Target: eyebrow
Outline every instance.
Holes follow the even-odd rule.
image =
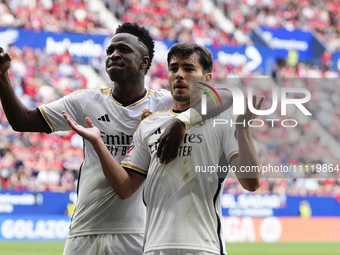
[[[107,48],[106,50],[108,50],[115,47],[126,47],[130,49],[133,49],[130,45],[123,42],[117,42],[119,43],[112,45],[114,44],[110,44]]]
[[[182,66],[189,67],[196,67],[196,65],[189,63],[185,63],[181,65],[184,65]],[[168,66],[170,67],[174,66],[178,66],[179,65],[176,61],[175,63],[172,63]]]

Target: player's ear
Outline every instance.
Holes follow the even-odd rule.
[[[212,77],[212,74],[210,73],[206,73],[204,76],[204,82],[209,83]]]
[[[150,58],[147,56],[142,56],[141,60],[141,64],[140,65],[141,69],[146,69],[150,62]]]

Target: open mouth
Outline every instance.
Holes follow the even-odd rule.
[[[183,84],[176,84],[174,88],[177,89],[185,89],[188,87]]]
[[[124,64],[119,62],[109,62],[107,66],[108,68],[109,69],[113,67],[119,67],[120,68],[124,66]]]

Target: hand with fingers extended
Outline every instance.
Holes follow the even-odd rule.
[[[63,110],[63,115],[66,120],[71,128],[78,134],[89,141],[92,145],[93,144],[99,141],[102,141],[100,134],[100,130],[95,126],[89,117],[86,117],[85,121],[89,127],[87,128],[86,128],[81,125],[80,125],[74,120],[72,118],[69,114],[64,111]]]
[[[179,148],[183,141],[185,135],[186,129],[184,123],[176,118],[173,118],[170,124],[158,140],[159,142],[157,153],[157,155],[161,163],[167,164],[174,160],[177,157]]]
[[[12,58],[11,57],[8,53],[4,52],[3,48],[1,46],[0,49],[0,75],[1,75],[5,74],[10,67]]]
[[[248,105],[248,97],[247,100],[247,106],[244,114],[237,117],[236,120],[237,123],[245,123],[244,125],[240,124],[235,125],[237,130],[245,130],[249,129],[248,121],[249,123],[249,121],[257,118],[257,115],[251,112]],[[259,110],[261,107],[264,100],[264,96],[263,95],[257,103],[256,95],[254,95],[252,99],[253,107],[257,110]]]

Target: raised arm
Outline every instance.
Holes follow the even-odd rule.
[[[244,115],[239,115],[236,120],[237,123],[245,122],[245,127],[241,124],[236,125],[238,146],[239,148],[239,156],[235,157],[231,162],[231,165],[236,167],[237,172],[235,173],[243,188],[249,191],[253,191],[257,190],[260,185],[260,172],[245,172],[247,167],[257,166],[257,169],[260,169],[260,165],[253,141],[250,128],[247,124],[249,120],[254,119],[257,117],[255,114],[251,113],[248,106]],[[260,98],[259,102],[256,102],[256,94],[253,97],[253,105],[255,109],[259,110],[265,97]]]
[[[207,108],[208,110],[206,115],[200,115],[202,102],[200,101],[186,111],[180,114],[175,118],[172,119],[170,124],[159,139],[159,144],[157,152],[157,156],[159,157],[161,163],[165,163],[166,164],[174,160],[178,154],[178,150],[183,141],[186,130],[185,128],[188,126],[207,119],[214,117],[224,111],[228,109],[232,104],[233,100],[232,96],[230,92],[225,90],[218,90],[222,103],[216,106],[214,101],[211,97],[207,97]]]
[[[220,89],[221,90],[217,90],[219,96],[220,96],[222,104],[219,103],[215,105],[215,101],[211,97],[207,97],[207,110],[208,108],[207,114],[203,115],[201,114],[202,119],[203,121],[214,117],[231,107],[233,100],[232,94],[229,91]],[[202,103],[200,100],[199,102],[191,107],[199,113],[201,112]],[[196,124],[194,123],[189,123],[192,124]]]
[[[48,132],[50,131],[48,127],[36,109],[30,109],[25,106],[16,95],[11,84],[8,74],[8,70],[11,64],[11,57],[7,52],[6,54],[0,46],[0,97],[3,109],[5,113],[10,125],[12,126],[13,130],[23,132],[27,131],[34,132]]]
[[[145,177],[131,171],[126,171],[114,158],[106,147],[100,135],[100,131],[92,122],[88,117],[85,119],[87,124],[88,124],[89,128],[86,128],[80,125],[76,122],[65,112],[63,112],[63,115],[72,129],[91,143],[98,156],[99,157],[104,174],[111,186],[115,192],[121,199],[125,199],[133,195],[138,189],[144,181]]]

